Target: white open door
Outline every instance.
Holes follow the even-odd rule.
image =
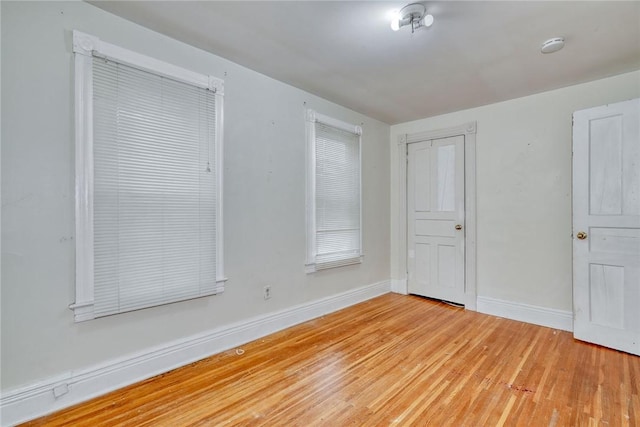
[[[436,139],[408,144],[407,188],[408,276],[408,289],[409,293],[465,304],[464,219],[465,210],[464,199],[464,135],[446,138]]]
[[[579,339],[635,354],[640,356],[640,107],[640,100],[628,101],[574,112],[573,133],[573,246],[574,272],[573,283],[574,301],[574,336]]]

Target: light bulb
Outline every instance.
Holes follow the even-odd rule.
[[[393,31],[398,31],[400,27],[400,22],[401,18],[399,10],[395,10],[390,13],[391,17],[390,26]]]
[[[429,14],[428,14],[424,16],[423,20],[423,24],[425,27],[429,27],[433,24],[434,20],[434,19],[433,15]]]

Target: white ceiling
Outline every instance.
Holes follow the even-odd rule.
[[[640,69],[640,2],[584,1],[553,2],[527,1],[490,2],[469,1],[422,2],[436,19],[432,27],[419,29],[413,35],[407,26],[396,32],[390,31],[388,13],[411,2],[365,1],[201,1],[91,1],[94,5],[127,19],[387,123],[394,124],[500,101]],[[547,38],[565,36],[566,47],[557,53],[542,55],[539,47]]]

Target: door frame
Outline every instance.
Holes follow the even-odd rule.
[[[465,218],[465,238],[464,242],[465,254],[465,308],[473,311],[477,311],[476,270],[476,122],[472,121],[453,127],[399,135],[397,143],[398,159],[398,180],[399,184],[398,201],[398,212],[399,230],[397,243],[399,250],[399,265],[404,266],[402,272],[403,276],[395,285],[393,291],[399,293],[408,294],[407,249],[407,178],[408,144],[429,140],[459,136],[464,136]]]

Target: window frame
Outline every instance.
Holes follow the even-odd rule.
[[[75,302],[68,307],[74,311],[75,323],[94,319],[94,250],[93,195],[94,179],[93,136],[93,56],[101,57],[155,74],[195,86],[213,91],[215,95],[216,115],[215,119],[216,127],[215,145],[216,155],[216,261],[216,293],[224,291],[224,284],[227,279],[224,275],[223,236],[223,112],[224,80],[215,77],[194,72],[105,42],[94,36],[75,30],[73,30],[75,121],[75,220],[76,259]]]
[[[362,242],[363,230],[362,214],[363,210],[362,201],[362,127],[339,120],[319,113],[312,109],[307,109],[305,113],[306,147],[306,246],[305,272],[309,274],[321,270],[362,263],[364,255]],[[358,136],[359,188],[359,255],[344,260],[336,265],[322,265],[317,264],[316,239],[316,135],[315,127],[317,122]]]

